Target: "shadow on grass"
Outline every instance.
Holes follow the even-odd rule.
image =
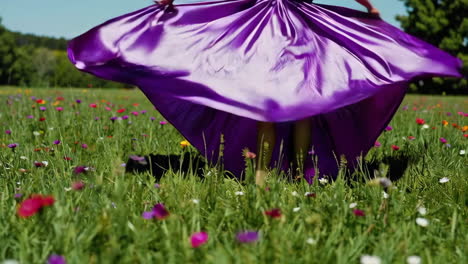
[[[158,183],[168,170],[171,170],[175,172],[181,172],[185,175],[196,175],[201,178],[203,178],[206,163],[203,158],[199,155],[187,152],[182,155],[171,155],[151,154],[147,156],[130,156],[126,164],[125,173],[141,173],[150,172],[155,178]]]
[[[155,178],[158,183],[168,170],[176,172],[180,172],[184,175],[195,175],[200,178],[204,178],[204,170],[207,165],[202,156],[187,152],[182,155],[171,155],[151,154],[148,156],[130,156],[126,164],[126,173],[141,173],[150,172]],[[393,182],[397,181],[402,178],[409,165],[418,161],[419,157],[406,154],[401,154],[397,156],[387,156],[380,159],[375,159],[365,162],[359,170],[360,173],[352,172],[348,172],[346,176],[348,183],[363,181],[370,176],[372,178],[377,177],[376,173],[380,175],[381,165],[384,164],[388,167],[385,176]],[[362,177],[364,173],[368,177]]]

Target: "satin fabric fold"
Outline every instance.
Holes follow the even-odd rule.
[[[69,58],[77,68],[103,78],[137,85],[164,117],[171,123],[209,160],[217,160],[221,134],[225,135],[224,167],[240,178],[244,167],[242,151],[246,147],[255,152],[257,134],[256,121],[276,122],[277,143],[271,165],[287,169],[292,158],[292,126],[294,121],[309,118],[312,123],[312,144],[318,159],[319,174],[335,176],[338,170],[338,158],[344,154],[351,169],[356,165],[356,157],[366,154],[400,105],[409,82],[421,78],[435,76],[449,76],[460,77],[461,61],[445,52],[403,32],[382,20],[352,9],[290,0],[236,0],[174,5],[174,9],[156,4],[116,18],[94,28],[69,42]],[[306,171],[312,171],[313,163],[307,162]]]

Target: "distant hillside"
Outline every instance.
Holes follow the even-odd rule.
[[[11,31],[3,26],[0,18],[0,85],[13,85],[31,87],[90,87],[113,88],[127,88],[132,86],[125,84],[107,81],[77,70],[69,60],[66,52],[67,44],[67,40],[63,38],[58,38],[39,36]]]

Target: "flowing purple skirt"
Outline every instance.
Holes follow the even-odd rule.
[[[402,101],[409,82],[423,77],[440,76],[460,77],[461,61],[445,52],[403,32],[394,26],[360,11],[339,7],[289,0],[228,0],[222,1],[186,4],[176,4],[173,9],[156,4],[116,18],[94,28],[69,42],[69,58],[77,68],[105,79],[137,85],[164,117],[209,160],[218,161],[221,133],[224,137],[223,167],[241,178],[245,163],[241,152],[245,147],[256,152],[257,121],[276,122],[277,138],[271,165],[287,169],[293,159],[292,132],[294,121],[309,118],[312,123],[312,146],[317,156],[320,175],[336,176],[340,157],[345,156],[351,169],[356,163],[356,158],[367,153],[395,113]],[[314,165],[309,160],[306,164],[307,179],[310,183]]]

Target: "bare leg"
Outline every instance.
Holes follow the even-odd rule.
[[[271,160],[273,149],[275,145],[276,132],[275,130],[274,123],[270,122],[258,122],[257,152],[258,155],[256,173],[256,184],[262,186],[264,185],[267,174],[267,168]]]
[[[296,156],[296,160],[297,168],[301,171],[295,171],[296,175],[304,171],[303,167],[305,162],[306,157],[308,153],[308,149],[311,143],[311,134],[312,126],[309,117],[305,119],[301,120],[295,122],[294,131],[294,151]]]

